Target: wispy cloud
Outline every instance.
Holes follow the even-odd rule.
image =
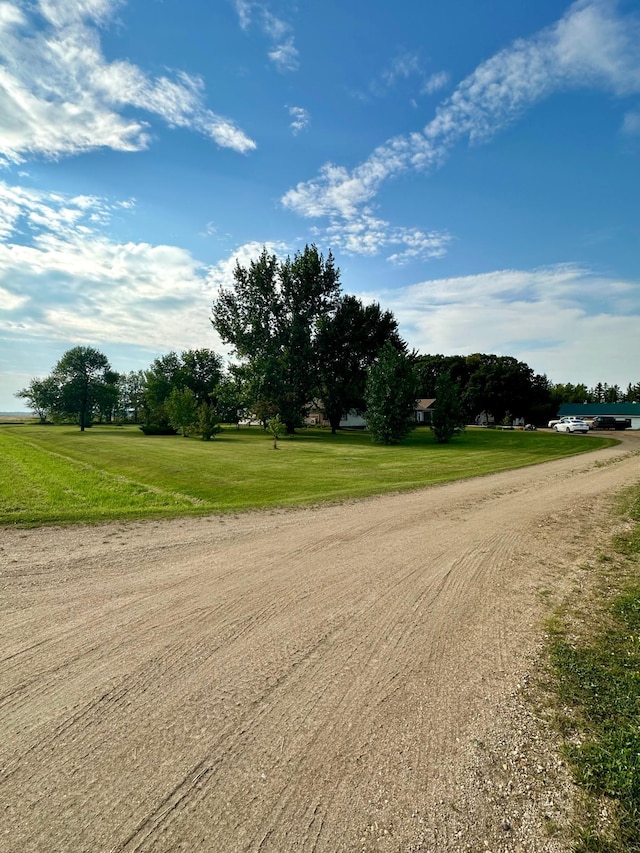
[[[371,204],[384,182],[408,171],[429,171],[442,163],[458,140],[465,138],[472,142],[486,141],[515,119],[526,109],[555,92],[583,87],[597,88],[621,97],[640,93],[640,22],[637,15],[619,15],[614,0],[577,0],[561,20],[528,39],[521,39],[477,67],[437,109],[435,117],[422,131],[390,139],[352,170],[330,163],[323,166],[318,176],[289,190],[282,198],[283,205],[305,217],[328,217],[334,230],[341,224],[364,226],[373,215]],[[627,129],[634,129],[634,114],[627,118]],[[404,67],[408,70],[413,66],[409,61]]]
[[[279,72],[296,71],[299,66],[299,52],[295,45],[295,38],[291,25],[271,12],[268,5],[260,0],[231,0],[238,15],[240,26],[245,31],[255,24],[271,43],[271,47],[267,50],[267,55]]]
[[[159,117],[173,127],[184,127],[202,133],[219,145],[244,153],[257,146],[232,120],[213,112],[205,106],[204,84],[200,78],[178,71],[172,76],[149,77],[140,67],[126,61],[107,62],[102,53],[97,25],[106,22],[119,4],[113,0],[42,0],[28,11],[17,4],[5,1],[0,6],[0,162],[21,163],[29,154],[54,158],[102,147],[123,151],[142,150],[150,144],[151,132],[148,122],[124,112],[131,107]],[[43,29],[36,26],[37,12],[45,22]]]
[[[630,111],[625,115],[623,125],[623,132],[632,135],[640,135],[640,110],[635,111]]]
[[[422,86],[422,93],[425,94],[431,95],[444,88],[449,84],[450,76],[446,71],[440,71],[429,76],[424,82]]]
[[[392,61],[389,67],[382,72],[381,78],[387,86],[393,87],[399,79],[407,79],[414,75],[423,76],[423,72],[418,55],[405,52],[395,57]]]
[[[412,81],[415,95],[432,94],[447,85],[449,80],[449,74],[443,71],[429,74],[425,69],[419,53],[404,51],[393,57],[389,65],[382,70],[377,77],[369,86],[369,95],[383,97],[395,91],[403,81]],[[357,97],[364,98],[368,97],[362,93],[358,93]],[[415,104],[415,98],[410,101]]]
[[[640,361],[640,339],[635,331],[640,318],[640,281],[611,279],[574,264],[564,264],[532,270],[499,270],[478,275],[424,281],[405,288],[360,294],[364,299],[379,301],[393,310],[410,345],[425,353],[462,354],[485,352],[517,356],[539,373],[546,373],[554,382],[581,381],[594,385],[599,381],[637,382],[637,365]],[[598,340],[597,350],[584,345],[589,340]]]
[[[290,126],[295,136],[296,135],[307,128],[310,121],[310,117],[308,111],[301,107],[291,106],[287,109],[292,120]]]

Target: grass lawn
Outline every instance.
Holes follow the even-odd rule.
[[[321,429],[305,430],[293,437],[280,440],[277,451],[261,428],[227,428],[212,442],[169,436],[146,436],[136,427],[95,426],[82,433],[76,426],[0,425],[0,523],[24,526],[202,514],[314,503],[409,489],[516,468],[614,444],[615,439],[532,432],[471,429],[448,445],[437,445],[429,429],[416,429],[404,443],[390,448],[373,444],[367,434],[356,432],[333,434]]]
[[[576,825],[576,853],[638,853],[640,847],[640,485],[624,495],[622,511],[628,525],[627,531],[604,546],[592,586],[576,594],[550,626],[550,656],[552,667],[552,684],[558,697],[558,723],[565,739],[564,749],[575,778],[585,793]]]

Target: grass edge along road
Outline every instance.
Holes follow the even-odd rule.
[[[576,853],[639,853],[640,844],[640,483],[619,497],[617,509],[624,530],[603,546],[587,579],[549,623],[550,686],[555,695],[555,712],[565,754],[575,780],[583,792],[578,804],[574,832]]]
[[[365,432],[331,434],[323,429],[308,429],[280,442],[275,451],[269,436],[258,428],[227,428],[212,442],[169,436],[145,436],[137,427],[95,426],[82,433],[75,426],[5,425],[0,426],[0,523],[28,527],[56,524],[86,523],[233,512],[345,500],[417,488],[518,468],[616,444],[613,438],[534,432],[469,429],[449,445],[438,445],[429,429],[416,429],[404,443],[389,447],[373,444]]]

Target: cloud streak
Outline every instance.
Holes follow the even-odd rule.
[[[292,28],[289,24],[273,14],[266,3],[255,0],[233,0],[233,4],[239,19],[240,26],[246,32],[255,23],[263,34],[270,40],[271,47],[266,54],[279,72],[288,72],[297,70],[299,66],[299,52],[295,45],[295,40]]]
[[[147,121],[124,114],[132,108],[159,117],[171,127],[184,127],[205,135],[219,146],[245,154],[257,146],[232,120],[217,114],[206,107],[204,85],[200,78],[178,71],[172,76],[149,77],[142,69],[127,61],[107,62],[102,53],[97,25],[108,20],[119,4],[113,0],[58,0],[54,3],[41,0],[30,16],[14,2],[0,2],[0,163],[20,163],[30,156],[56,158],[104,147],[120,151],[137,151],[149,147],[152,132]],[[45,21],[44,27],[37,30],[35,12]]]
[[[306,218],[328,217],[336,232],[340,225],[355,226],[363,232],[372,214],[372,202],[385,182],[409,171],[428,172],[443,163],[456,143],[466,137],[472,144],[486,141],[515,119],[525,110],[555,92],[585,87],[598,88],[619,97],[640,94],[640,21],[636,15],[619,16],[614,0],[577,0],[561,20],[528,39],[520,39],[478,66],[437,109],[434,118],[422,131],[392,138],[372,152],[368,158],[352,170],[330,163],[324,165],[316,178],[299,183],[282,197],[282,205]],[[629,112],[626,124],[629,131],[635,130],[635,114]],[[406,74],[414,66],[405,62],[401,70]],[[445,80],[434,80],[432,85],[444,85]]]

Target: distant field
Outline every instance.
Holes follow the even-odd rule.
[[[9,412],[0,412],[0,424],[13,423],[32,423],[38,422],[38,418],[31,413]]]
[[[281,442],[275,451],[269,438],[259,428],[227,428],[212,442],[163,436],[147,437],[136,427],[95,426],[82,434],[77,427],[6,424],[0,425],[0,523],[24,526],[202,514],[317,503],[410,489],[526,466],[615,444],[615,438],[471,429],[449,445],[437,446],[429,429],[416,429],[405,443],[394,447],[375,446],[364,432],[333,435],[321,429],[309,429]]]

